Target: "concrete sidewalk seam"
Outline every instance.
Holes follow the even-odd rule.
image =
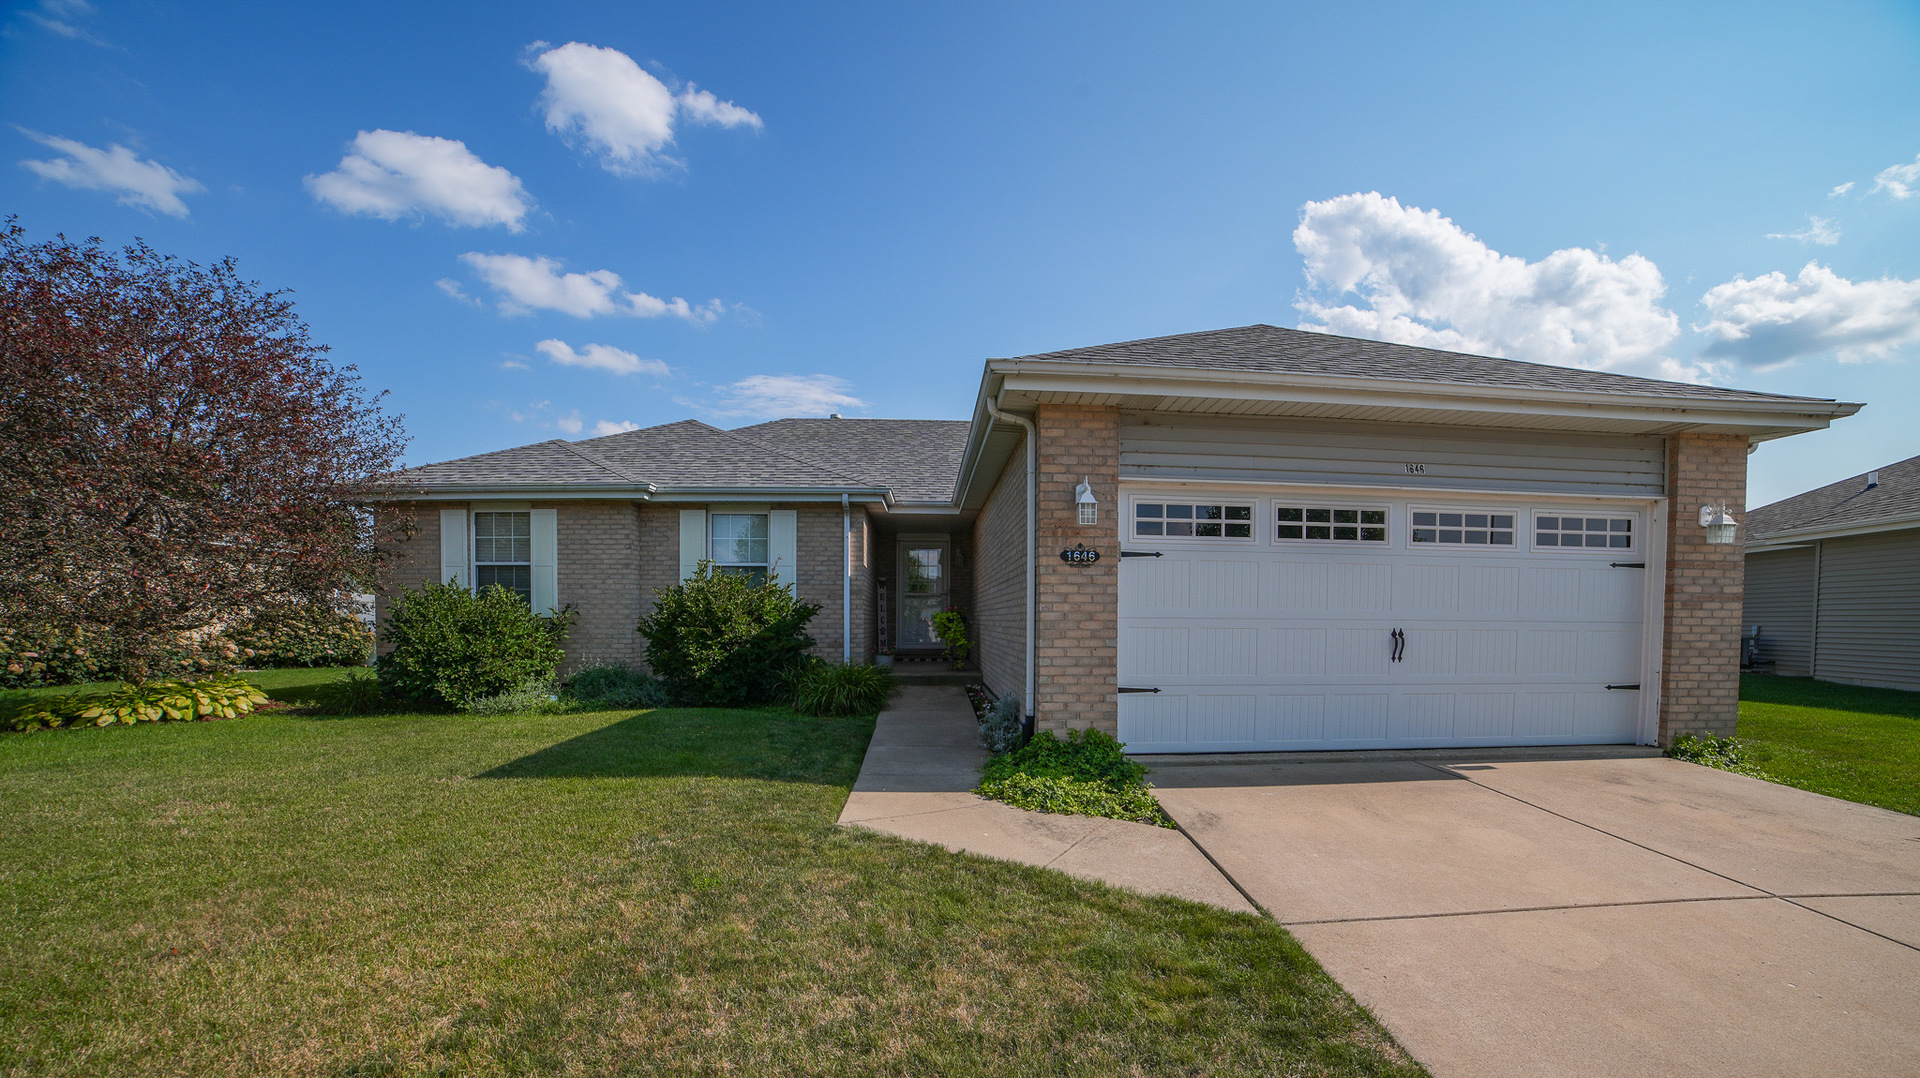
[[[1798,908],[1826,917],[1836,922],[1918,952],[1920,952],[1920,946],[1895,938],[1845,919],[1837,915],[1804,904],[1789,898],[1783,897],[1783,901]],[[1809,897],[1844,897],[1842,896],[1805,896]],[[1847,897],[1878,897],[1876,896],[1843,896]]]
[[[886,813],[858,820],[842,818],[839,822],[844,825],[852,825],[874,820],[901,819],[950,812],[962,811],[976,807],[970,804],[944,808],[905,812]],[[1844,897],[1842,896],[1808,896],[1812,897]],[[978,799],[978,803],[986,803],[985,799]]]
[[[1198,838],[1188,831],[1171,813],[1167,813],[1167,818],[1173,821],[1175,828],[1260,915],[1270,920],[1278,920],[1272,912],[1258,902],[1253,896]]]

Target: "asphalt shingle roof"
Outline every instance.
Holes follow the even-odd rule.
[[[970,422],[962,420],[832,419],[782,419],[730,432],[824,464],[878,486],[890,487],[898,500],[943,503],[950,500],[965,451]]]
[[[1907,516],[1920,517],[1920,455],[1878,469],[1879,485],[1867,490],[1867,475],[1863,473],[1750,511],[1745,519],[1748,537],[1758,539],[1780,532],[1814,528],[1843,527],[1847,525]]]
[[[1762,393],[1546,365],[1254,324],[1236,328],[1181,334],[1017,357],[1015,361],[1038,361],[1183,367],[1202,370],[1311,374],[1503,388],[1776,403],[1824,400]]]

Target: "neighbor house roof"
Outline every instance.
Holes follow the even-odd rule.
[[[1796,536],[1866,530],[1905,523],[1920,524],[1920,455],[1877,469],[1877,485],[1869,487],[1869,474],[1861,474],[1749,511],[1745,522],[1749,541],[1763,542],[1786,532]]]
[[[404,470],[393,477],[397,483],[439,491],[550,491],[562,488],[656,493],[801,489],[813,491],[888,492],[902,500],[946,503],[951,496],[968,425],[964,421],[794,419],[727,431],[693,419],[576,442],[554,440]]]
[[[956,420],[835,419],[784,419],[738,429],[731,433],[786,450],[892,490],[896,498],[907,501],[945,503],[951,499],[967,439],[969,421]]]
[[[1181,334],[1023,356],[995,362],[1105,364],[1187,368],[1198,370],[1310,374],[1464,386],[1764,402],[1825,402],[1822,398],[1794,397],[1555,366],[1256,324],[1235,328]]]

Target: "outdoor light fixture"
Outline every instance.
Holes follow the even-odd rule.
[[[1712,544],[1731,544],[1735,542],[1737,523],[1729,511],[1725,501],[1717,505],[1702,505],[1699,511],[1699,523],[1707,532],[1707,543]]]
[[[1077,486],[1075,499],[1078,513],[1078,524],[1082,526],[1096,525],[1098,516],[1097,501],[1089,481],[1083,476],[1083,482]]]

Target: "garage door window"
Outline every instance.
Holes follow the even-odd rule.
[[[1282,541],[1329,541],[1383,544],[1387,542],[1387,510],[1383,508],[1342,508],[1303,506],[1278,506],[1276,538]]]
[[[1598,550],[1613,550],[1632,549],[1634,545],[1634,519],[1630,517],[1609,517],[1551,515],[1535,514],[1535,546],[1545,548],[1574,548]]]
[[[1250,539],[1252,535],[1252,506],[1247,504],[1207,504],[1160,502],[1140,502],[1135,505],[1135,536],[1144,536],[1215,539]]]
[[[1515,545],[1515,514],[1480,512],[1461,510],[1416,510],[1410,512],[1410,541],[1415,544],[1430,544],[1511,547]]]

